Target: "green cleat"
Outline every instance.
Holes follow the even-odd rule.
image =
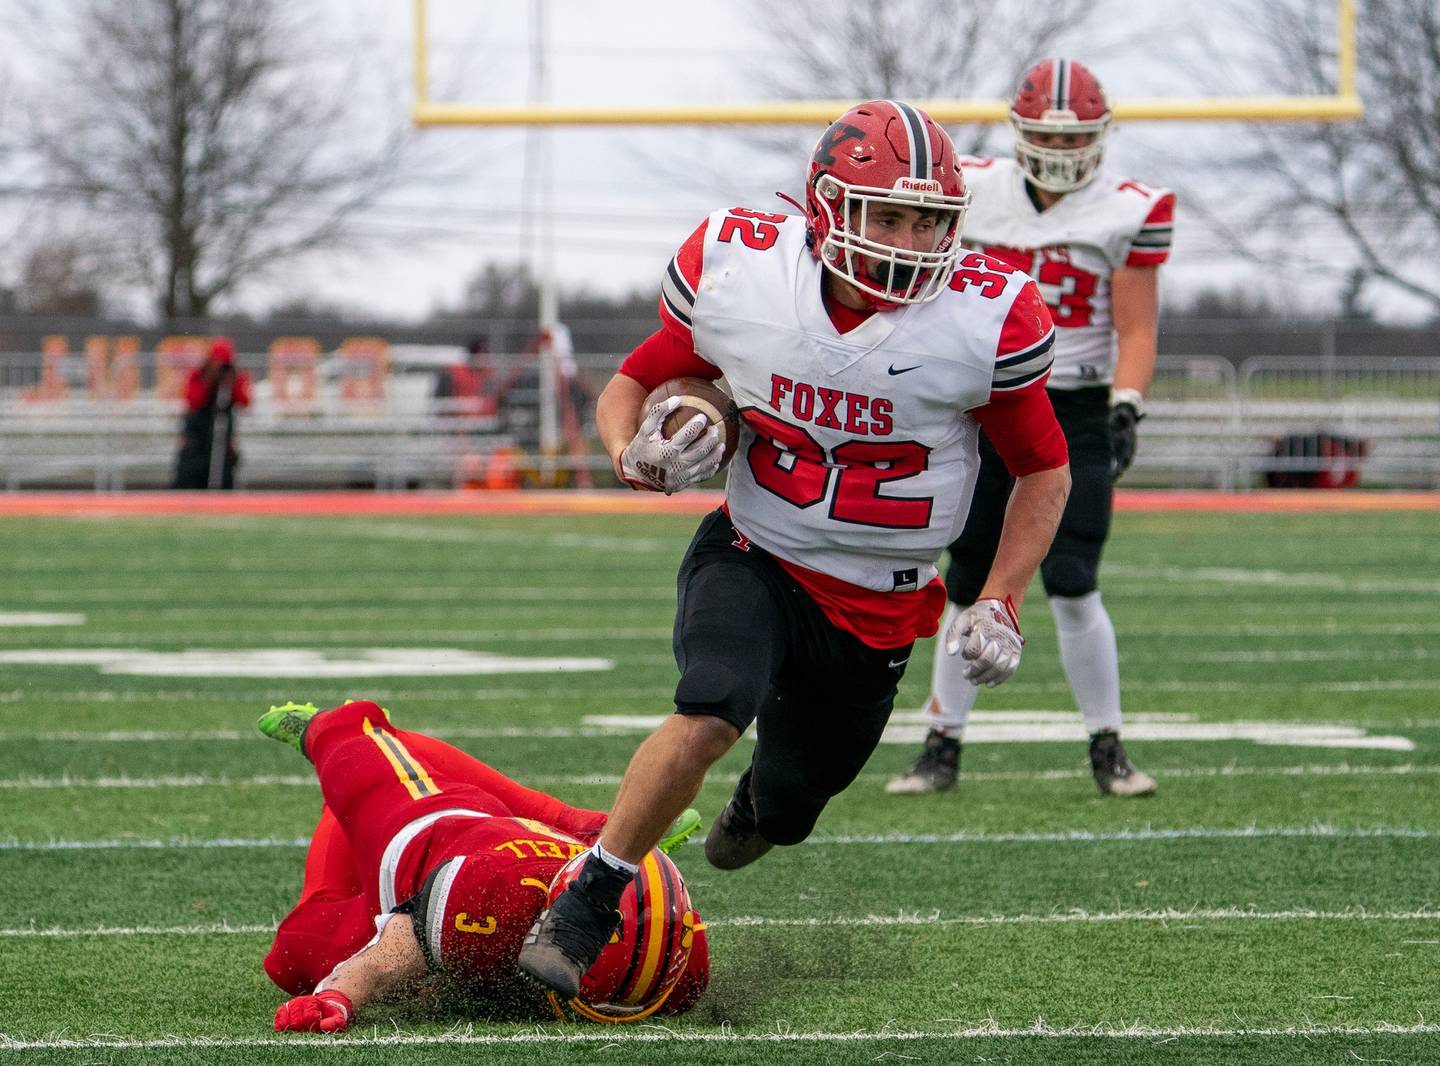
[[[312,703],[302,703],[289,702],[282,705],[273,706],[257,720],[257,727],[261,733],[270,738],[290,745],[303,754],[303,735],[308,724],[320,710]]]
[[[701,828],[701,817],[695,808],[687,808],[670,825],[658,845],[661,851],[667,855],[671,854]]]

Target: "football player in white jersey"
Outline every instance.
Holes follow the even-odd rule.
[[[1114,482],[1132,462],[1156,352],[1157,272],[1169,254],[1174,194],[1108,173],[1100,164],[1111,116],[1103,89],[1090,71],[1074,60],[1048,58],[1025,73],[1010,115],[1016,145],[1016,159],[961,159],[965,178],[973,197],[964,242],[1030,273],[1037,281],[1058,327],[1049,395],[1068,442],[1074,486],[1053,545],[1040,569],[1056,626],[1062,664],[1089,734],[1092,771],[1101,792],[1124,797],[1153,794],[1155,781],[1132,765],[1120,741],[1121,703],[1116,637],[1097,586],[1100,557],[1110,526]],[[978,691],[943,653],[935,658],[926,743],[910,771],[888,783],[888,793],[930,793],[955,787],[962,734]],[[982,441],[982,458],[974,505],[963,533],[951,546],[946,582],[953,614],[965,610],[979,595],[1001,534],[995,510],[1010,492],[1011,480],[1000,457]]]
[[[712,213],[673,257],[662,285],[661,328],[631,353],[597,401],[597,423],[618,475],[637,489],[674,492],[713,476],[720,464],[720,430],[697,416],[667,440],[659,430],[678,397],[643,410],[647,393],[674,376],[724,377],[743,416],[723,507],[704,518],[679,569],[674,646],[680,673],[673,715],[639,747],[628,767],[608,822],[579,877],[538,921],[520,955],[521,969],[569,997],[612,933],[616,900],[657,837],[694,798],[709,767],[755,722],[758,735],[751,762],[706,840],[706,859],[723,870],[744,867],[775,846],[804,841],[827,802],[852,782],[880,739],[915,638],[935,634],[945,600],[935,561],[964,524],[978,467],[977,443],[981,426],[1017,480],[1013,498],[997,505],[1004,532],[983,590],[944,638],[975,681],[998,685],[1019,665],[1017,607],[1053,536],[1069,487],[1066,448],[1045,391],[1055,327],[1035,284],[1025,273],[958,244],[969,199],[950,138],[925,113],[903,102],[871,101],[849,110],[823,133],[810,160],[803,217],[741,208]]]

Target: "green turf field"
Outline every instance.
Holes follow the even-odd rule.
[[[1038,590],[1023,610],[1028,646],[1017,679],[981,698],[956,795],[886,797],[883,782],[909,762],[923,726],[903,713],[858,782],[829,808],[812,840],[733,874],[713,872],[693,843],[677,856],[713,938],[714,983],[694,1013],[642,1029],[474,1023],[375,1008],[342,1038],[272,1035],[269,1021],[282,996],[260,969],[270,930],[295,897],[319,794],[304,760],[253,731],[253,719],[273,701],[371,696],[389,705],[398,725],[438,733],[524,781],[580,804],[605,807],[649,716],[665,714],[675,671],[668,649],[675,567],[695,521],[684,517],[0,520],[0,1040],[3,1063],[873,1063],[1440,1063],[1440,514],[1282,516],[1122,514],[1107,557],[1106,597],[1120,635],[1132,756],[1161,783],[1154,800],[1102,799],[1087,774],[1083,737],[1059,668],[1050,618]],[[743,740],[701,792],[702,812],[718,813],[749,750]],[[917,709],[928,687],[929,644],[918,647],[898,707]],[[592,660],[492,674],[502,657]],[[246,676],[213,676],[215,652],[228,650]]]

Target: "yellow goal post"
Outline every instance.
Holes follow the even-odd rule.
[[[414,0],[415,94],[411,117],[416,126],[519,126],[774,124],[824,125],[853,105],[853,100],[800,100],[700,105],[642,106],[542,104],[506,105],[435,101],[429,98],[426,0]],[[1337,36],[1338,84],[1333,95],[1130,99],[1115,102],[1112,109],[1117,121],[1345,121],[1360,118],[1364,108],[1356,90],[1355,17],[1354,0],[1338,0]],[[913,101],[944,124],[1004,122],[1009,114],[1009,102],[998,100],[935,99]]]

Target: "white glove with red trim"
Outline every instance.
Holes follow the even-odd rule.
[[[348,1026],[353,1010],[352,1002],[345,994],[335,990],[326,990],[313,995],[304,995],[293,998],[279,1007],[274,1018],[274,1031],[314,1032],[329,1033],[344,1031]]]
[[[982,599],[960,611],[948,629],[945,638],[945,651],[951,655],[959,653],[968,662],[963,671],[965,678],[975,685],[996,686],[1012,676],[1019,664],[1023,643],[1014,609],[1008,597],[1004,600],[993,598]]]
[[[621,453],[620,464],[622,478],[634,488],[671,494],[712,477],[719,469],[723,456],[721,427],[709,425],[704,415],[697,414],[688,421],[670,438],[664,437],[662,428],[665,418],[683,403],[680,396],[672,396],[651,408],[633,439]]]

